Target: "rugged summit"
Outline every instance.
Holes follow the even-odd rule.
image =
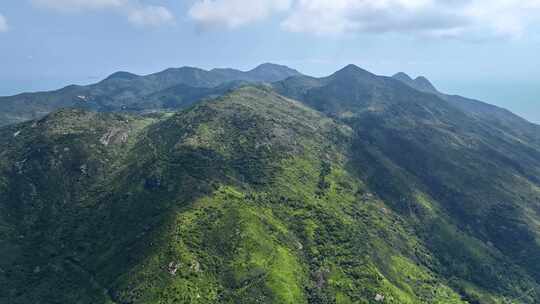
[[[408,74],[401,72],[398,73],[391,77],[395,79],[396,79],[410,86],[411,87],[423,92],[429,93],[438,94],[440,93],[430,81],[425,77],[424,76],[420,76],[413,80]]]

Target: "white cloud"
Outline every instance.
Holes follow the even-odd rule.
[[[65,12],[82,12],[90,10],[112,10],[126,17],[129,22],[137,26],[145,27],[158,26],[174,22],[174,16],[172,12],[165,7],[161,6],[147,5],[141,3],[135,0],[31,0],[33,4],[39,7]]]
[[[295,32],[304,32],[316,34],[342,34],[360,32],[368,32],[372,33],[391,32],[411,33],[431,36],[473,39],[477,39],[494,36],[508,36],[515,37],[521,35],[529,24],[540,15],[540,0],[380,0],[376,1],[366,0],[298,0],[289,15],[282,23],[284,29]]]
[[[127,0],[31,0],[37,6],[63,11],[79,11],[100,9],[113,8],[118,8],[123,6],[127,4]]]
[[[292,0],[206,0],[202,0],[195,3],[189,11],[189,15],[200,24],[204,26],[219,26],[223,25],[229,28],[236,28],[243,25],[264,19],[275,13],[286,11],[290,8]]]
[[[174,18],[173,14],[166,8],[161,6],[146,6],[140,8],[134,9],[129,12],[128,17],[129,21],[133,24],[140,26],[157,26],[173,22]]]
[[[287,31],[320,35],[338,35],[356,33],[378,33],[395,32],[404,34],[468,39],[483,39],[495,36],[518,37],[526,32],[529,27],[540,20],[540,0],[274,0],[202,0],[194,3],[189,12],[191,18],[203,25],[224,25],[231,29],[264,19],[275,13],[281,13],[285,16],[281,24],[282,28]]]
[[[6,18],[1,14],[0,15],[0,33],[3,32],[7,32],[9,29],[8,23]]]

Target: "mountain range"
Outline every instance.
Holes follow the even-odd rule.
[[[97,84],[85,86],[72,85],[56,91],[20,94],[15,96],[5,97],[0,97],[0,126],[13,123],[39,118],[58,109],[67,107],[106,112],[115,112],[119,111],[137,113],[151,112],[165,109],[174,110],[185,107],[204,97],[220,95],[232,88],[237,87],[243,83],[273,82],[301,74],[297,71],[284,66],[266,63],[246,72],[232,69],[214,69],[210,71],[192,67],[172,68],[153,74],[141,76],[126,72],[116,72]]]
[[[436,303],[489,304],[540,303],[540,127],[500,108],[475,100],[444,94],[424,77],[413,79],[402,72],[392,77],[378,76],[351,64],[327,77],[314,78],[282,66],[266,64],[248,72],[225,69],[206,71],[193,68],[171,69],[144,77],[120,71],[91,86],[72,86],[52,92],[26,94],[1,98],[0,166],[0,303],[101,303],[114,304],[145,303]]]

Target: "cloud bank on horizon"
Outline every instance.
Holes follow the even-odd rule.
[[[235,28],[265,19],[276,14],[281,15],[281,28],[286,31],[319,35],[339,35],[361,33],[383,33],[392,32],[444,38],[471,39],[475,40],[490,37],[506,37],[515,38],[523,35],[529,26],[540,19],[540,0],[276,0],[252,0],[248,2],[240,0],[202,0],[195,3],[188,12],[190,17],[202,26],[210,26],[223,25],[229,28]]]
[[[165,25],[174,22],[174,14],[167,8],[163,6],[150,5],[142,4],[138,1],[132,0],[30,0],[37,7],[45,8],[67,13],[82,12],[90,10],[113,10],[126,17],[131,24],[142,27],[149,27]]]

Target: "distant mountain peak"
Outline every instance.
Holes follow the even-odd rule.
[[[436,93],[440,93],[439,92],[435,86],[425,77],[421,76],[418,76],[414,81],[417,85],[418,88],[426,92]]]
[[[168,73],[175,72],[173,73],[180,72],[191,72],[196,71],[200,72],[204,72],[206,71],[202,69],[197,67],[187,66],[181,66],[183,67],[178,67],[168,68],[160,72],[159,72],[155,74],[164,73]]]
[[[349,64],[337,72],[338,73],[350,72],[355,73],[363,73],[367,74],[374,75],[374,74],[354,64]]]
[[[131,80],[139,77],[140,76],[129,72],[121,71],[120,71],[112,74],[105,79],[106,80],[120,79],[125,80]]]
[[[241,72],[241,71],[231,68],[214,68],[209,71],[211,72]]]
[[[301,74],[296,70],[288,67],[288,66],[271,63],[264,63],[260,65],[259,65],[249,72],[264,71],[266,72],[271,71],[288,72],[294,74]]]
[[[353,78],[351,79],[373,80],[377,78],[378,77],[374,74],[353,64],[349,64],[340,70],[336,72],[332,75],[329,77],[334,78]]]
[[[432,86],[434,86],[431,83],[426,77],[422,76],[418,76],[414,81],[418,83],[423,83],[428,84]]]
[[[354,64],[349,64],[347,65],[337,72],[350,71],[363,71],[363,69],[358,66]]]
[[[403,82],[413,82],[414,80],[407,74],[403,72],[400,72],[392,76],[392,78],[399,80]]]
[[[424,92],[438,94],[440,93],[437,89],[426,77],[422,76],[418,76],[418,77],[414,79],[412,78],[407,74],[403,72],[400,72],[396,74],[391,77],[393,78],[400,81],[405,84],[417,90]]]
[[[254,68],[254,70],[262,68],[288,68],[288,67],[284,65],[274,64],[276,63],[265,62],[267,63],[263,63]]]
[[[280,65],[271,63],[264,63],[247,72],[247,74],[255,78],[255,79],[259,78],[262,80],[266,80],[271,82],[275,81],[279,81],[290,77],[303,75],[301,73],[294,69],[288,67],[284,65]]]

